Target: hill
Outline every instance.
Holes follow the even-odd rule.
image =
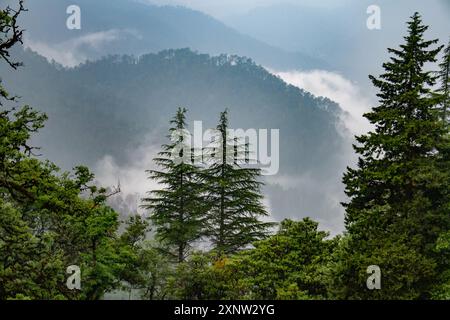
[[[166,49],[189,48],[214,55],[218,55],[224,53],[250,57],[258,63],[272,68],[283,69],[293,68],[302,69],[324,68],[328,63],[307,54],[283,50],[242,34],[219,21],[203,13],[179,6],[159,6],[147,4],[132,0],[117,0],[113,1],[103,0],[41,0],[27,2],[29,12],[23,16],[21,23],[27,31],[27,44],[37,51],[62,63],[74,65],[87,59],[93,60],[109,54],[126,54],[139,55],[151,52],[158,52]],[[68,5],[78,5],[81,10],[81,30],[72,30],[66,29],[66,21],[69,16],[66,12]]]
[[[49,117],[48,124],[34,143],[42,146],[42,153],[65,169],[81,163],[104,170],[105,165],[112,166],[111,174],[129,178],[132,185],[145,178],[144,170],[152,166],[150,154],[162,143],[167,132],[168,121],[179,105],[189,108],[189,121],[202,120],[204,129],[215,126],[219,112],[229,108],[231,128],[280,129],[280,170],[277,175],[267,177],[268,203],[276,218],[290,216],[311,215],[322,221],[342,219],[337,197],[341,190],[340,175],[345,166],[348,147],[345,137],[346,133],[340,121],[342,111],[336,103],[324,98],[319,98],[293,86],[288,85],[249,59],[236,56],[222,55],[213,57],[183,49],[144,55],[139,58],[128,56],[111,56],[73,68],[48,63],[46,59],[29,51],[17,52],[18,59],[26,65],[17,72],[7,74],[4,66],[0,70],[8,90],[22,97],[21,102],[30,104],[47,113]]]

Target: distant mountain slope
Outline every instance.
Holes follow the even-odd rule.
[[[244,14],[229,17],[224,21],[232,27],[259,40],[286,50],[299,51],[322,59],[330,63],[338,71],[353,80],[371,85],[367,78],[367,74],[379,74],[382,63],[388,59],[387,47],[395,47],[401,41],[406,29],[405,22],[416,10],[423,16],[424,22],[431,26],[427,32],[427,37],[440,39],[444,45],[448,38],[450,9],[449,0],[424,1],[420,0],[396,1],[388,0],[348,0],[346,1],[336,1],[335,5],[328,7],[318,5],[314,6],[302,5],[302,1],[288,3],[281,3],[264,7],[257,7]],[[370,15],[366,11],[370,5],[376,5],[380,8],[381,30],[368,30],[366,23]]]
[[[215,127],[219,112],[229,108],[232,128],[280,129],[280,171],[277,176],[269,177],[267,190],[271,207],[276,217],[295,216],[301,214],[314,216],[325,222],[330,216],[337,220],[341,219],[339,206],[335,203],[331,205],[329,201],[337,201],[335,192],[340,189],[340,176],[345,164],[344,160],[347,148],[343,134],[338,128],[341,111],[338,105],[328,99],[317,98],[306,92],[285,83],[248,59],[225,55],[214,57],[195,53],[187,49],[161,51],[157,54],[144,55],[138,60],[128,56],[113,56],[72,69],[50,64],[42,57],[29,51],[16,53],[25,66],[13,74],[2,67],[0,73],[8,90],[21,96],[23,103],[29,103],[50,115],[48,124],[35,143],[42,146],[42,153],[67,169],[80,162],[93,167],[106,155],[112,156],[119,166],[128,166],[130,159],[143,144],[158,145],[164,141],[169,120],[179,105],[189,108],[189,121],[204,120],[204,129]],[[149,159],[147,168],[153,165]],[[145,176],[143,168],[139,175]]]
[[[27,30],[28,43],[35,49],[62,61],[67,60],[71,62],[85,58],[94,59],[110,54],[132,54],[137,55],[150,52],[187,47],[214,55],[224,53],[250,57],[260,64],[275,68],[292,68],[305,69],[324,68],[328,65],[319,59],[305,54],[285,51],[269,45],[237,32],[211,17],[200,12],[181,7],[146,5],[133,0],[41,0],[28,2],[29,11],[24,17],[23,24]],[[82,30],[70,30],[66,28],[66,7],[75,4],[81,7]]]

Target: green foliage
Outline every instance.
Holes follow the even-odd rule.
[[[442,101],[441,100],[442,118],[444,121],[448,121],[448,110],[450,107],[450,48],[450,40],[449,42],[444,50],[444,55],[442,61],[439,65],[440,69],[438,73],[439,77],[439,85],[440,83],[439,91]]]
[[[154,246],[149,243],[145,243],[139,253],[138,260],[139,268],[138,272],[133,275],[138,277],[139,279],[136,283],[136,287],[141,290],[141,295],[142,299],[155,300],[167,299],[169,290],[167,284],[174,271],[173,272],[174,267],[170,262],[165,253],[159,248]]]
[[[209,266],[210,260],[206,254],[194,252],[186,261],[177,265],[173,276],[168,279],[168,287],[169,297],[173,299],[180,299],[199,300],[208,298],[205,288],[206,288],[209,282],[210,278],[209,276],[210,270]]]
[[[314,299],[324,299],[328,297],[328,293],[331,257],[339,239],[327,240],[328,233],[317,230],[318,224],[307,218],[298,222],[286,220],[281,223],[278,233],[266,239],[255,243],[255,248],[242,251],[234,255],[226,256],[219,256],[213,252],[208,254],[196,253],[185,262],[178,265],[174,275],[169,282],[169,291],[172,298],[181,299]]]
[[[272,224],[260,222],[260,218],[268,215],[261,201],[263,197],[260,190],[263,183],[258,180],[261,169],[243,167],[239,162],[253,155],[247,156],[246,145],[234,137],[229,136],[228,115],[226,111],[221,113],[217,129],[220,135],[214,145],[208,148],[207,159],[209,166],[205,171],[205,182],[207,193],[206,197],[209,209],[207,217],[208,218],[207,235],[212,242],[219,254],[227,254],[235,252],[249,244],[266,236],[267,230]]]
[[[12,8],[8,6],[5,8],[0,8],[0,58],[7,62],[14,69],[21,65],[21,63],[11,61],[10,56],[10,49],[18,43],[22,43],[23,30],[20,29],[17,24],[20,14],[26,10],[24,7],[24,0],[18,0],[18,8]],[[2,90],[0,85],[0,97],[7,97],[7,93]]]
[[[167,290],[166,285],[167,279],[172,273],[172,267],[169,260],[163,251],[165,251],[146,240],[146,234],[149,230],[149,223],[146,219],[138,215],[130,217],[126,223],[127,227],[124,233],[120,236],[122,256],[128,259],[126,261],[127,268],[121,271],[120,278],[123,283],[121,289],[128,291],[137,290],[141,298],[150,300],[159,299],[165,299]]]
[[[384,66],[385,72],[378,78],[370,76],[373,83],[379,90],[380,105],[364,116],[376,127],[373,132],[357,137],[358,145],[354,148],[360,156],[357,169],[348,168],[343,180],[346,185],[346,193],[350,198],[350,202],[345,204],[348,236],[339,259],[341,276],[336,288],[340,288],[341,298],[370,299],[397,299],[430,298],[430,292],[442,270],[448,269],[448,261],[444,254],[436,254],[435,245],[439,235],[450,229],[449,203],[450,169],[448,128],[435,110],[440,100],[431,89],[438,79],[431,71],[426,71],[425,64],[434,62],[441,48],[427,49],[438,40],[425,41],[422,36],[428,27],[422,24],[420,16],[416,13],[408,23],[408,34],[399,49],[388,49],[393,56]],[[383,273],[383,289],[371,291],[365,287],[365,270],[370,265],[379,265]]]
[[[63,252],[60,250],[54,250],[56,234],[49,232],[44,232],[39,235],[33,233],[31,229],[24,220],[21,212],[13,207],[11,203],[6,203],[0,199],[0,277],[1,281],[0,290],[0,298],[4,299],[25,297],[39,299],[57,299],[61,297],[60,293],[57,286],[64,281],[64,274],[59,270],[64,270],[63,259]]]
[[[327,241],[328,233],[318,230],[318,223],[306,218],[301,221],[284,220],[281,224],[278,232],[269,238],[255,243],[255,248],[244,252],[236,257],[243,282],[245,282],[248,289],[246,296],[252,299],[327,299],[329,268],[332,254],[338,242],[338,238]]]
[[[268,216],[261,202],[263,197],[260,191],[262,183],[258,181],[260,170],[252,168],[243,168],[236,161],[245,157],[246,147],[234,138],[228,136],[228,117],[226,111],[222,113],[217,129],[220,135],[215,143],[204,150],[204,160],[209,167],[203,169],[193,164],[195,159],[190,146],[187,142],[191,139],[186,128],[185,117],[186,109],[180,108],[171,123],[170,134],[171,143],[163,146],[163,150],[155,160],[165,171],[149,170],[151,177],[163,185],[164,189],[150,191],[151,196],[145,199],[145,207],[150,210],[150,217],[156,229],[158,239],[165,245],[175,247],[178,262],[183,262],[192,243],[203,238],[210,239],[219,254],[230,254],[265,236],[271,224],[259,221],[259,217]]]
[[[391,299],[395,300],[404,299],[408,300],[421,298],[423,293],[430,287],[430,282],[434,274],[436,265],[434,260],[425,256],[410,246],[408,240],[401,236],[392,235],[388,238],[370,242],[356,241],[349,236],[343,240],[335,254],[336,259],[333,265],[333,273],[330,279],[332,283],[330,293],[330,297],[341,299],[383,299]],[[369,274],[366,269],[373,264],[379,266],[381,271],[381,290],[369,290],[366,284]],[[363,248],[356,248],[355,245],[361,245]]]
[[[199,168],[193,165],[190,157],[191,149],[186,143],[191,137],[187,136],[185,118],[186,109],[179,108],[176,115],[171,122],[173,126],[170,130],[170,144],[163,145],[163,149],[154,160],[164,171],[149,170],[150,177],[163,185],[164,189],[150,191],[150,197],[144,199],[144,207],[150,210],[150,218],[155,226],[158,239],[170,248],[175,247],[175,256],[179,262],[184,261],[192,243],[202,237],[206,207],[203,195],[203,186],[200,175]]]

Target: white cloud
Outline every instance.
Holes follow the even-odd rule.
[[[73,67],[85,60],[85,57],[81,58],[79,52],[72,50],[65,50],[63,44],[53,45],[49,45],[43,42],[35,41],[26,38],[24,45],[28,48],[47,58],[47,60],[51,61],[53,60],[65,66],[69,67]]]
[[[326,97],[338,103],[347,114],[343,115],[342,121],[346,127],[350,130],[352,134],[361,134],[367,132],[370,128],[370,124],[363,116],[364,113],[369,111],[371,103],[369,99],[362,94],[360,88],[355,84],[337,73],[321,70],[304,71],[271,72],[283,79],[285,82],[303,89],[317,96],[321,96]]]
[[[318,221],[322,230],[329,230],[333,236],[340,233],[344,230],[344,209],[339,203],[346,200],[341,181],[341,172],[345,171],[346,166],[355,164],[356,156],[350,147],[354,137],[348,137],[348,148],[340,154],[336,161],[336,175],[332,175],[325,178],[319,178],[308,172],[300,175],[280,175],[266,177],[266,182],[269,192],[269,197],[276,197],[272,201],[276,214],[284,213],[276,218],[298,218],[298,212],[307,215],[311,215],[314,220]],[[279,72],[268,70],[278,76],[285,82],[318,96],[326,97],[338,103],[344,112],[341,119],[342,125],[354,135],[362,134],[372,129],[370,123],[363,117],[364,113],[370,111],[370,107],[373,103],[356,84],[339,74],[323,70]],[[293,216],[288,216],[291,211]],[[289,197],[283,195],[289,193]],[[295,199],[292,195],[298,195]],[[277,190],[281,188],[281,193]]]
[[[343,186],[340,181],[340,174],[323,179],[319,179],[309,172],[299,175],[279,175],[266,177],[265,181],[266,185],[270,190],[268,196],[269,200],[271,197],[271,193],[275,193],[277,203],[274,203],[277,209],[273,213],[277,215],[275,218],[279,220],[287,218],[294,219],[298,219],[304,215],[309,216],[320,224],[320,229],[330,231],[332,236],[339,234],[344,230],[344,210],[340,203],[346,200],[343,190]],[[279,197],[280,192],[284,194],[290,194],[288,198]],[[278,210],[280,209],[289,214],[280,216]],[[336,172],[341,172],[342,167]],[[274,191],[279,189],[283,189],[280,191]],[[289,203],[285,202],[289,198]]]
[[[130,159],[123,165],[119,165],[114,157],[107,155],[103,156],[96,164],[94,167],[94,171],[96,175],[96,179],[101,185],[107,187],[116,186],[120,180],[121,194],[124,198],[130,195],[136,196],[139,199],[145,196],[148,191],[158,189],[158,183],[153,180],[148,179],[148,175],[145,170],[156,169],[153,159],[159,151],[159,146],[148,144],[146,144],[133,151],[130,155]]]
[[[135,31],[126,29],[122,30],[116,29],[110,29],[112,30],[91,33],[75,38],[55,44],[50,44],[38,41],[28,38],[24,41],[25,46],[47,58],[49,61],[53,60],[67,67],[74,67],[86,61],[88,57],[83,50],[87,48],[93,50],[100,50],[107,44],[121,39],[125,39],[130,36],[138,38],[142,37]]]

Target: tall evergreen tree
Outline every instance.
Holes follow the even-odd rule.
[[[440,85],[439,92],[442,96],[442,117],[444,121],[448,121],[448,110],[450,106],[450,77],[450,41],[449,41],[444,51],[444,56],[441,63],[439,64],[440,68],[439,75]]]
[[[267,232],[267,228],[272,224],[260,222],[260,218],[268,215],[261,201],[263,197],[260,190],[263,183],[259,181],[260,169],[243,167],[241,161],[248,157],[246,150],[246,145],[234,137],[229,136],[228,129],[228,114],[225,110],[220,116],[220,120],[217,129],[217,138],[207,153],[208,168],[206,172],[207,199],[209,208],[208,219],[208,234],[216,250],[221,254],[234,252],[257,240],[263,238]]]
[[[440,66],[439,76],[440,80],[440,86],[438,91],[439,95],[438,96],[441,100],[438,110],[442,117],[444,124],[449,128],[449,118],[450,96],[450,85],[449,81],[450,65],[450,41],[444,51],[444,55],[442,61],[439,66]],[[442,299],[450,299],[450,265],[444,268],[441,273],[440,278],[433,292],[433,298]],[[444,230],[437,240],[436,249],[440,254],[446,255],[450,254],[450,230]],[[450,156],[448,148],[446,154],[444,154],[444,158],[449,159]],[[450,205],[448,209],[450,212]]]
[[[175,248],[178,262],[184,261],[192,243],[201,238],[204,221],[204,211],[205,205],[203,195],[203,186],[199,173],[199,168],[193,164],[189,140],[190,136],[186,130],[186,109],[180,107],[175,116],[170,122],[172,126],[170,130],[170,143],[162,146],[163,149],[154,160],[162,169],[161,171],[155,170],[149,170],[150,178],[155,179],[162,185],[162,189],[151,191],[149,197],[144,199],[144,207],[150,210],[150,218],[156,227],[157,237],[170,248]]]
[[[385,71],[379,78],[369,77],[379,90],[380,105],[364,116],[376,127],[374,131],[356,138],[358,145],[353,147],[360,156],[357,169],[348,168],[343,180],[346,186],[345,192],[351,199],[345,204],[347,237],[343,251],[340,278],[342,286],[341,297],[348,298],[424,298],[428,296],[438,274],[448,266],[445,257],[435,254],[435,243],[440,233],[450,228],[449,200],[450,190],[448,149],[449,145],[447,128],[435,111],[438,100],[431,88],[436,84],[437,78],[433,72],[425,70],[424,64],[436,62],[436,56],[442,48],[430,49],[438,40],[425,41],[423,37],[428,27],[423,25],[419,14],[415,12],[408,24],[408,34],[399,49],[388,49],[392,56],[389,62],[383,64]],[[366,286],[366,270],[369,265],[379,265],[383,273],[382,290],[369,291]]]

